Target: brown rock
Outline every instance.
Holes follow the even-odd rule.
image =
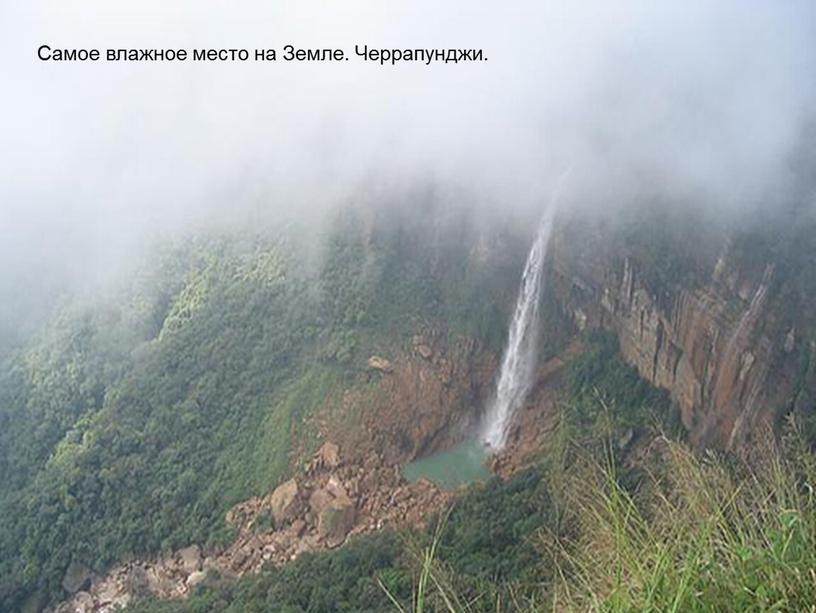
[[[338,467],[341,463],[339,452],[339,448],[336,444],[329,442],[325,442],[315,454],[307,467],[307,473],[312,473],[326,468],[331,469]]]
[[[191,589],[202,583],[206,578],[206,572],[202,571],[196,571],[191,574],[187,577],[186,583],[187,587]]]
[[[429,345],[425,344],[420,344],[415,347],[417,352],[423,359],[428,360],[433,356],[433,350]]]
[[[393,366],[390,361],[384,358],[375,355],[370,357],[367,363],[369,368],[385,373],[389,373],[393,372]]]
[[[181,567],[187,574],[199,571],[201,568],[202,558],[199,546],[194,544],[179,551],[178,553],[181,563]]]
[[[298,519],[293,522],[291,527],[294,534],[298,537],[302,536],[306,528],[306,522],[302,519]]]
[[[320,513],[332,502],[334,498],[328,490],[322,488],[318,488],[313,491],[309,499],[309,504],[311,509],[315,516],[319,517]]]
[[[325,487],[325,488],[334,498],[341,497],[349,497],[346,489],[342,483],[335,475],[331,475]]]
[[[277,487],[271,495],[269,499],[269,505],[274,521],[276,529],[286,522],[291,520],[296,509],[296,503],[298,492],[298,485],[296,479],[290,479]]]
[[[321,447],[317,454],[321,461],[321,465],[327,468],[335,468],[340,465],[339,447],[335,444],[330,442],[325,442]]]
[[[318,536],[325,541],[327,547],[332,548],[341,544],[345,539],[347,535],[354,525],[355,515],[355,507],[353,502],[347,497],[340,497],[332,500],[321,512],[319,516],[318,531]]]

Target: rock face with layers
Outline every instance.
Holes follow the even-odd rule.
[[[701,282],[694,284],[677,282],[657,290],[650,286],[645,274],[625,251],[596,247],[605,244],[604,238],[578,239],[569,227],[556,233],[553,257],[552,286],[563,309],[570,315],[577,328],[600,327],[614,332],[618,336],[622,356],[655,386],[668,390],[695,445],[738,449],[755,428],[774,419],[773,411],[791,391],[790,364],[792,344],[786,330],[780,328],[768,306],[769,290],[774,279],[774,266],[769,263],[750,271],[741,270],[729,258],[727,245],[707,270],[700,271]],[[593,248],[576,247],[590,244]]]

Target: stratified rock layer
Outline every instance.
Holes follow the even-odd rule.
[[[634,259],[627,256],[626,249],[597,248],[604,240],[576,239],[568,228],[557,234],[554,248],[552,282],[560,303],[579,329],[601,327],[616,332],[625,359],[636,367],[641,375],[656,386],[669,391],[693,442],[701,446],[738,448],[760,422],[771,421],[775,409],[791,390],[790,365],[783,363],[796,341],[774,319],[773,311],[768,308],[769,288],[774,279],[774,267],[769,264],[752,271],[742,271],[729,258],[727,243],[719,258],[699,274],[701,281],[695,285],[675,283],[658,291],[649,285]],[[591,249],[575,248],[581,244],[593,244]]]

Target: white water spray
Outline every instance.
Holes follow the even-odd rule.
[[[499,450],[504,446],[513,415],[524,401],[533,383],[537,354],[537,349],[539,298],[558,197],[561,184],[571,171],[567,170],[542,217],[537,235],[527,259],[503,357],[495,395],[486,413],[481,436],[484,443],[494,450]]]

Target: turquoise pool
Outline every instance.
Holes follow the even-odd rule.
[[[451,448],[406,464],[403,468],[403,475],[410,481],[416,481],[423,476],[444,489],[451,490],[472,482],[486,479],[492,475],[486,464],[488,456],[488,451],[480,441],[473,439],[468,439]]]

